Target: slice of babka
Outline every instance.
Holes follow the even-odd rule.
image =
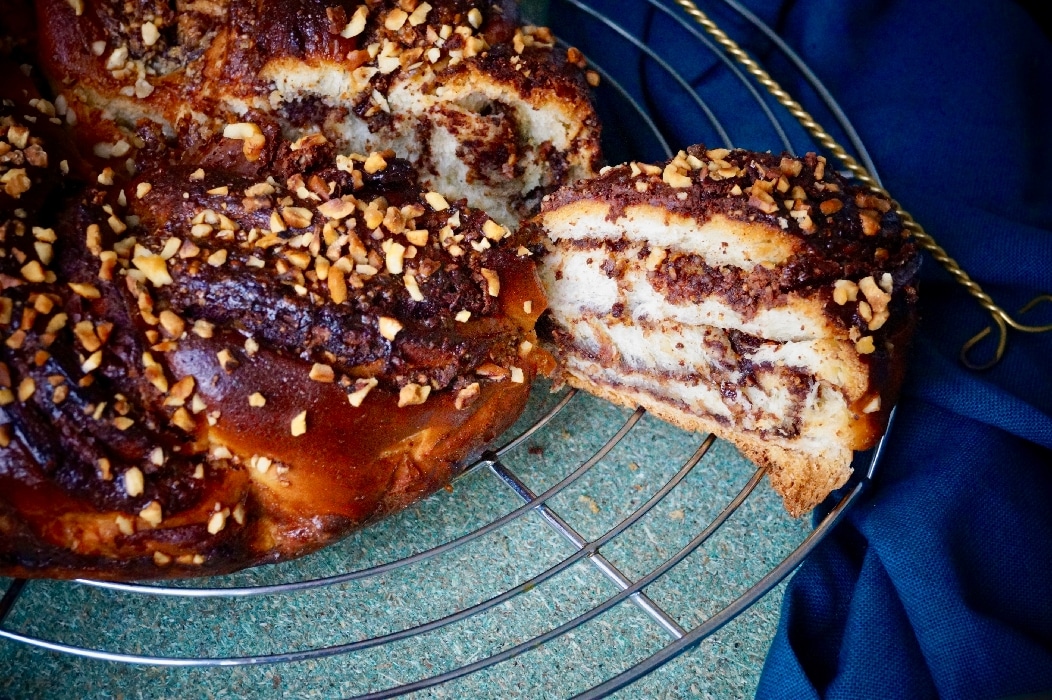
[[[847,182],[814,153],[801,157],[694,146],[663,165],[632,163],[605,169],[599,177],[566,187],[546,198],[540,214],[529,223],[544,248],[541,270],[550,310],[543,324],[569,384],[628,407],[637,405],[685,429],[715,432],[765,468],[790,513],[804,514],[850,478],[853,452],[871,448],[884,430],[901,381],[904,353],[914,322],[919,252],[889,198]]]

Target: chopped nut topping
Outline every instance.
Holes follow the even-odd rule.
[[[227,510],[225,509],[213,513],[209,519],[207,526],[208,533],[213,535],[217,534],[225,528],[227,517]]]
[[[842,306],[849,301],[853,302],[857,300],[857,294],[859,290],[858,286],[853,282],[849,280],[837,280],[834,284],[833,298],[835,303]]]
[[[686,188],[691,186],[692,182],[689,176],[684,173],[686,169],[679,167],[677,163],[674,161],[668,164],[664,169],[662,176],[663,181],[670,186],[676,188]]]
[[[44,270],[39,261],[34,260],[28,263],[21,268],[21,272],[24,279],[29,282],[35,283],[44,282],[46,278]]]
[[[341,220],[354,213],[355,209],[355,202],[353,198],[349,197],[331,199],[323,203],[318,206],[318,212],[329,219],[334,220]]]
[[[469,321],[471,317],[471,312],[467,310],[460,310],[454,317],[457,322],[465,323]]]
[[[373,152],[365,161],[363,165],[363,169],[367,173],[372,174],[384,170],[387,166],[387,162],[383,156],[383,155],[377,152]]]
[[[159,314],[159,321],[162,328],[171,338],[178,338],[182,336],[185,330],[185,322],[176,314],[170,310],[166,309]]]
[[[225,125],[223,133],[224,138],[243,141],[243,153],[248,160],[253,161],[258,159],[265,144],[265,138],[259,126],[253,123],[244,122]]]
[[[273,460],[268,457],[258,455],[254,455],[249,461],[250,466],[255,468],[259,473],[264,474],[268,471],[273,464]]]
[[[251,407],[259,408],[265,406],[266,402],[266,398],[259,392],[255,392],[249,396],[248,402]]]
[[[227,249],[218,249],[207,258],[208,264],[214,267],[222,266],[227,261],[228,253]]]
[[[386,29],[393,31],[397,31],[401,29],[409,17],[408,13],[398,8],[395,8],[388,13],[384,25]]]
[[[355,12],[346,26],[339,34],[344,38],[351,38],[359,35],[364,31],[366,24],[368,9],[366,5],[363,4],[358,6]]]
[[[81,365],[81,370],[86,374],[98,369],[101,365],[103,353],[100,349],[90,355]]]
[[[867,308],[871,308],[871,312],[868,317],[862,311],[862,301],[859,305],[860,315],[867,321],[869,330],[879,330],[886,322],[889,317],[888,306],[891,299],[891,295],[877,284],[871,275],[859,281],[859,288],[867,299]]]
[[[408,20],[411,26],[416,27],[425,22],[428,14],[432,8],[432,6],[426,2],[424,2],[417,6],[415,10],[410,14]]]
[[[331,366],[319,363],[314,363],[309,373],[309,378],[314,381],[321,383],[331,383],[335,381],[335,372]]]
[[[757,186],[762,183],[755,183],[750,192],[749,205],[754,207],[767,214],[772,214],[778,212],[778,206],[772,195],[762,188]]]
[[[414,275],[410,273],[406,273],[403,277],[405,286],[410,295],[413,300],[419,302],[424,300],[424,297],[419,287],[419,285]]]
[[[182,241],[178,238],[174,237],[170,237],[166,242],[164,247],[159,255],[166,261],[175,256],[182,246]]]
[[[826,215],[831,215],[840,211],[843,207],[843,202],[838,199],[829,199],[831,200],[826,200],[820,203],[819,207],[821,212]]]
[[[166,261],[159,255],[146,255],[133,257],[131,262],[138,269],[143,272],[153,285],[158,287],[174,283],[169,273]]]
[[[117,526],[122,535],[129,536],[135,533],[135,529],[133,520],[123,515],[117,515],[115,518],[115,523]]]
[[[409,406],[423,404],[427,399],[431,391],[430,385],[419,385],[414,383],[410,383],[401,388],[399,395],[398,408]]]
[[[123,478],[124,489],[128,496],[135,497],[142,495],[144,491],[144,476],[141,470],[137,467],[133,466],[124,473]],[[107,460],[106,467],[108,472],[109,464]]]
[[[346,280],[343,272],[338,268],[334,267],[330,269],[326,279],[331,299],[334,304],[341,304],[347,300],[347,291]]]
[[[300,207],[284,207],[281,211],[281,217],[285,224],[292,228],[306,228],[311,224],[313,217],[313,212],[308,209]]]
[[[483,226],[483,232],[486,237],[497,242],[509,234],[508,228],[507,229],[491,219],[488,219]]]
[[[30,399],[34,394],[36,390],[35,381],[30,377],[25,377],[20,383],[18,389],[18,400],[23,403]]]
[[[523,369],[513,366],[510,368],[511,374],[511,381],[514,383],[524,383],[525,379]]]
[[[864,209],[859,212],[862,228],[863,235],[872,236],[880,232],[881,228],[880,218],[880,214],[874,210]]]
[[[857,351],[861,354],[872,354],[875,350],[875,345],[872,336],[867,335],[856,341],[855,346]]]
[[[476,368],[476,374],[497,381],[502,381],[510,377],[510,372],[504,368],[491,362],[487,362]]]
[[[862,410],[863,414],[868,414],[876,412],[880,410],[881,406],[881,397],[878,395],[872,398]]]
[[[367,396],[378,384],[378,380],[374,378],[368,378],[366,379],[359,379],[355,381],[353,392],[348,394],[348,400],[351,405],[356,408],[360,407]]]
[[[217,358],[221,367],[228,372],[229,372],[236,368],[239,364],[232,354],[229,349],[225,348],[217,352]]]
[[[69,288],[73,289],[74,293],[86,299],[97,299],[102,296],[97,286],[81,282],[69,282]]]
[[[387,271],[393,274],[402,274],[404,267],[404,259],[406,248],[399,243],[388,239],[384,241],[382,248],[385,254],[385,262]]]
[[[139,517],[152,526],[157,527],[162,521],[162,509],[160,503],[156,501],[152,501],[144,508],[139,513]]]
[[[497,272],[493,270],[481,267],[480,272],[487,283],[487,291],[490,296],[498,297],[500,292],[500,280]]]
[[[294,417],[291,423],[291,433],[293,437],[297,437],[301,436],[307,432],[307,411],[303,411]]]
[[[481,392],[479,382],[474,382],[459,391],[454,401],[454,405],[457,410],[462,410],[471,405]]]
[[[420,229],[418,230],[413,230],[405,231],[404,234],[408,241],[413,245],[420,247],[426,246],[428,242],[429,232],[425,229]]]
[[[160,33],[156,25],[151,20],[143,24],[141,29],[142,38],[144,43],[147,47],[152,47],[157,42],[160,37]]]
[[[399,332],[403,329],[403,325],[395,318],[384,316],[378,318],[378,324],[380,335],[389,341],[393,341]]]
[[[192,225],[190,232],[194,238],[203,238],[209,236],[213,233],[214,229],[212,225],[207,223],[202,222]]]
[[[194,322],[193,331],[198,337],[205,338],[212,338],[215,325],[202,319],[199,319]]]
[[[439,193],[431,191],[426,193],[424,197],[427,203],[436,211],[443,211],[449,208],[447,200]]]

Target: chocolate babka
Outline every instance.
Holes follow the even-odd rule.
[[[546,333],[568,383],[625,406],[639,406],[686,429],[710,431],[733,442],[746,456],[767,467],[771,482],[792,514],[807,512],[850,477],[853,452],[871,448],[885,426],[901,380],[907,343],[914,321],[919,252],[888,199],[844,180],[819,156],[796,157],[695,146],[662,165],[631,163],[606,170],[598,177],[569,186],[548,197],[530,227],[545,252],[540,266],[550,308]]]
[[[506,26],[490,7],[484,24],[457,3],[439,3],[392,30],[395,5],[368,4],[369,34],[356,35],[354,5],[320,25],[306,4],[304,18],[270,6],[194,2],[190,8],[64,1],[38,3],[40,47],[29,22],[0,35],[0,322],[0,576],[141,579],[209,575],[306,554],[449,483],[459,468],[518,417],[537,371],[551,371],[553,359],[538,346],[532,327],[546,304],[529,249],[499,219],[469,205],[465,194],[438,191],[421,166],[386,149],[353,151],[337,130],[296,122],[291,102],[255,103],[242,114],[207,85],[266,99],[275,86],[257,72],[237,89],[229,84],[239,71],[270,66],[265,40],[285,38],[308,63],[322,50],[365,51],[386,32],[442,34],[444,25],[474,28],[442,43],[442,59],[389,71],[367,93],[373,96],[418,69],[451,80],[463,70],[449,56],[480,27]],[[504,52],[526,66],[552,52],[534,45],[529,52]],[[379,131],[397,128],[393,115],[361,117]],[[537,194],[523,191],[508,212]],[[266,27],[249,33],[246,16]],[[573,81],[559,95],[580,95]],[[460,61],[484,66],[482,55]]]

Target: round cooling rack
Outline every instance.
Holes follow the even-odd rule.
[[[554,393],[541,381],[518,424],[448,489],[311,557],[227,576],[162,586],[0,579],[0,697],[444,697],[453,698],[622,697],[752,696],[777,620],[782,581],[834,525],[874,475],[883,443],[855,462],[856,478],[839,493],[841,499],[817,525],[788,517],[758,470],[727,444],[673,428],[641,411],[629,412],[573,390]],[[817,150],[804,128],[683,11],[667,0],[523,2],[526,13],[584,52],[602,80],[596,92],[608,161],[659,160],[692,143],[780,151]],[[874,170],[852,127],[812,73],[771,29],[733,0],[708,0],[703,9],[773,74],[804,76],[810,94],[796,96],[821,114],[870,172]]]

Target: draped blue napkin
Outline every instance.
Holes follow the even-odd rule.
[[[990,322],[988,314],[929,256],[922,272],[920,323],[897,419],[874,485],[789,581],[779,627],[757,691],[760,698],[1001,698],[1052,692],[1052,336],[1011,333],[1003,362],[985,373],[968,370],[957,360],[962,343]],[[1038,294],[1052,294],[1052,41],[1020,4],[1012,2],[905,0],[896,2],[747,0],[743,5],[772,27],[804,60],[834,96],[862,139],[886,188],[999,303],[1013,313]],[[643,3],[609,3],[607,11],[634,34],[646,36],[732,126],[734,145],[777,152],[783,149],[761,112],[728,71],[673,22]],[[702,139],[717,146],[681,88],[591,21],[553,2],[552,26],[578,28],[562,32],[652,110],[674,149]],[[699,3],[817,117],[827,113],[801,75],[760,31],[720,9],[723,3],[710,0]],[[638,128],[613,124],[611,150],[640,148]],[[1016,317],[1032,324],[1052,323],[1052,302]],[[822,123],[844,144],[848,136],[830,118]],[[976,349],[977,360],[989,356],[994,344],[989,340]],[[796,144],[802,132],[790,125],[785,129]]]

